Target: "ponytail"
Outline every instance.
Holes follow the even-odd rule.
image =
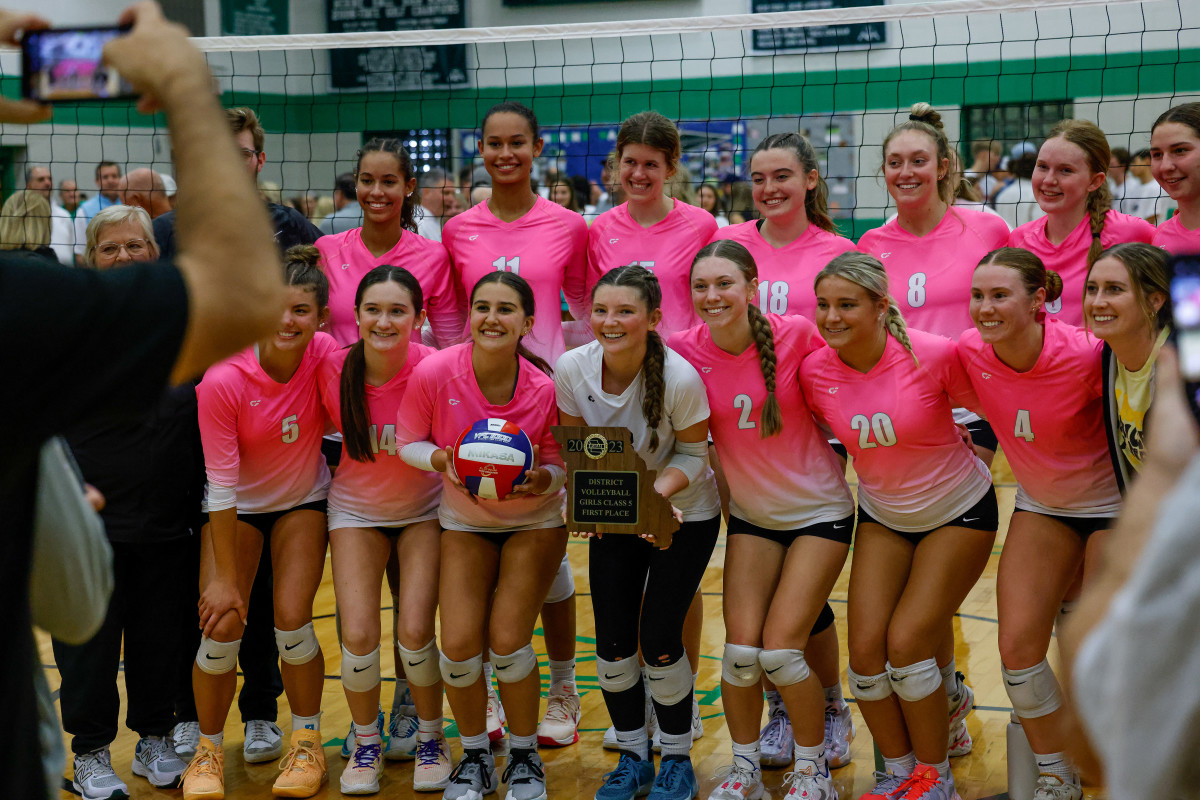
[[[782,414],[776,395],[777,365],[773,332],[767,318],[756,305],[750,304],[747,311],[756,349],[759,356],[760,366],[767,392],[767,397],[760,414],[760,439],[780,434],[783,425]]]
[[[517,353],[518,356],[525,359],[542,372],[549,376],[553,375],[552,369],[547,361],[531,351],[522,343],[518,340]]]
[[[365,342],[361,339],[348,348],[340,379],[340,410],[344,443],[348,456],[358,462],[372,462],[376,460],[371,444],[371,438],[369,430],[370,420],[365,388]]]

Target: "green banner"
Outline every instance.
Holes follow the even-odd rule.
[[[221,0],[221,36],[243,36],[285,34],[289,34],[289,0]]]

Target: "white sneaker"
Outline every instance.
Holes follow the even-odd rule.
[[[719,771],[714,777],[723,781],[709,794],[708,800],[762,800],[766,791],[762,781],[761,770],[755,769],[749,761],[735,756],[733,763]]]
[[[393,713],[388,725],[388,738],[383,757],[390,761],[407,760],[415,757],[417,748],[417,735],[419,728],[419,720],[415,715],[399,714]]]
[[[827,764],[830,769],[838,769],[852,762],[851,745],[856,734],[856,729],[849,706],[843,702],[837,711],[825,710],[825,743]]]
[[[183,760],[188,761],[194,756],[200,737],[200,729],[198,721],[186,721],[177,723],[171,733],[176,754]]]
[[[1042,773],[1038,778],[1034,794],[1034,800],[1082,800],[1082,790],[1079,783],[1065,781],[1057,775]]]
[[[128,787],[116,774],[111,765],[111,755],[108,747],[103,747],[92,752],[74,757],[74,776],[72,782],[75,791],[85,800],[112,800],[129,797]]]
[[[132,768],[134,774],[147,779],[151,785],[157,788],[176,788],[187,765],[176,753],[171,737],[151,737],[143,737],[136,745]]]
[[[413,779],[413,786],[415,791],[434,791],[443,790],[447,787],[453,766],[447,741],[440,733],[432,739],[418,742],[416,748],[416,762]]]
[[[263,720],[251,720],[245,724],[245,738],[243,746],[244,761],[248,763],[263,763],[280,758],[283,751],[282,731],[274,722]]]
[[[785,774],[785,781],[788,785],[788,789],[784,796],[784,800],[838,800],[838,793],[828,772],[824,775],[814,774],[811,766],[803,770]]]
[[[500,699],[490,681],[486,681],[488,693],[487,714],[486,722],[489,740],[496,741],[504,737],[504,726],[506,722],[506,717]]]
[[[965,755],[971,752],[973,748],[973,743],[966,724],[967,715],[973,710],[975,703],[974,691],[965,682],[963,673],[957,671],[956,678],[958,683],[957,700],[952,700],[949,711],[950,719],[948,750],[949,757],[953,758]]]
[[[704,730],[703,723],[699,707],[698,701],[693,690],[692,699],[693,699],[692,710],[692,735],[693,741],[700,739],[704,736]]]
[[[785,710],[781,704],[776,711],[771,714],[767,724],[760,733],[760,739],[761,765],[769,767],[788,767],[794,764],[794,749],[795,743],[793,731],[790,720]]]
[[[537,743],[544,746],[566,746],[579,741],[578,726],[581,715],[581,699],[574,684],[569,682],[556,689],[552,688],[547,697],[547,710],[537,730]]]
[[[351,795],[373,794],[379,791],[379,774],[382,763],[381,744],[365,744],[356,741],[351,758],[340,777],[340,786],[342,794]]]

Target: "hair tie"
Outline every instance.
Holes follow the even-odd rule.
[[[909,118],[910,121],[920,122],[924,122],[926,121],[923,116],[918,115],[910,113]]]

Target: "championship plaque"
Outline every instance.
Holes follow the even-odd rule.
[[[630,431],[623,427],[563,426],[552,426],[552,434],[560,446],[568,477],[566,516],[568,530],[592,533],[617,534],[654,534],[656,547],[667,548],[680,524],[674,518],[670,502],[654,490],[655,475],[633,448]]]

